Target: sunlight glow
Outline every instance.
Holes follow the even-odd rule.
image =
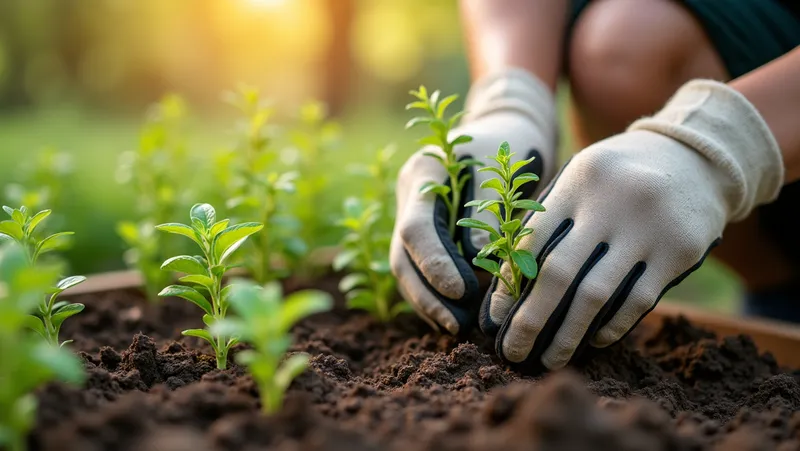
[[[288,0],[246,0],[250,3],[254,5],[259,7],[270,8],[277,8],[283,6]]]

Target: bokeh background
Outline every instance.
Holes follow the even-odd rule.
[[[338,145],[324,156],[329,171],[336,172],[352,162],[370,161],[381,146],[395,145],[397,166],[414,148],[414,134],[404,130],[409,89],[422,85],[464,95],[469,85],[456,0],[1,0],[0,5],[0,198],[12,205],[24,197],[36,196],[37,188],[50,186],[50,195],[40,201],[58,212],[59,228],[76,231],[74,243],[66,255],[74,273],[88,274],[124,268],[124,245],[115,228],[121,220],[135,218],[135,194],[129,185],[120,184],[120,156],[139,147],[142,125],[152,105],[168,94],[177,94],[185,101],[187,150],[199,165],[185,184],[204,187],[199,193],[214,194],[214,153],[233,145],[235,111],[222,101],[222,93],[244,83],[257,87],[274,103],[279,122],[294,123],[307,101],[320,100],[341,131]],[[740,284],[734,275],[712,260],[667,295],[671,301],[692,303],[732,312],[739,308]],[[562,157],[574,151],[567,127],[562,129]],[[365,187],[343,182],[340,193],[357,193]],[[562,116],[566,117],[568,90],[559,93]],[[189,176],[176,168],[175,177]],[[183,219],[187,212],[179,211],[175,219]]]

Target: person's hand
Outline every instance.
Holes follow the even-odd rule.
[[[783,184],[783,164],[778,146],[757,110],[740,94],[723,83],[703,80],[687,83],[657,115],[634,122],[626,132],[591,145],[570,160],[539,199],[547,211],[534,213],[526,222],[535,232],[522,240],[522,247],[536,255],[541,270],[534,282],[529,281],[517,303],[502,284],[493,283],[479,312],[482,331],[495,338],[496,352],[507,361],[537,368],[557,369],[567,364],[587,346],[606,347],[623,338],[656,304],[664,293],[698,268],[710,249],[718,242],[727,223],[744,219],[755,206],[774,200]]]
[[[424,152],[442,152],[431,145],[415,153],[401,168],[397,184],[397,218],[392,238],[390,261],[392,270],[398,281],[399,291],[415,310],[435,328],[442,327],[454,335],[463,332],[476,323],[483,293],[471,261],[488,239],[486,232],[457,227],[454,238],[449,234],[447,212],[444,202],[433,192],[423,194],[419,191],[428,182],[448,184],[446,171],[439,161]],[[451,139],[459,135],[467,135],[473,138],[471,142],[456,146],[455,153],[461,158],[472,158],[487,163],[486,157],[495,154],[501,142],[507,141],[518,150],[520,160],[537,156],[525,170],[537,173],[541,178],[553,176],[554,152],[556,135],[554,98],[549,88],[526,72],[514,69],[479,81],[471,88],[465,103],[465,116],[460,126],[452,131]],[[462,205],[475,198],[487,199],[494,191],[481,189],[480,185],[490,174],[473,170],[458,203]],[[463,210],[461,217],[468,216],[491,222],[493,218],[485,212],[475,215],[471,206]],[[535,186],[531,183],[527,196],[533,195]]]

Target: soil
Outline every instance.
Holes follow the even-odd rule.
[[[435,333],[414,316],[401,316],[386,326],[361,313],[339,309],[309,318],[295,328],[293,350],[312,354],[310,368],[292,384],[280,413],[269,418],[260,414],[257,388],[250,377],[234,364],[226,371],[217,371],[209,347],[195,338],[180,336],[182,328],[201,327],[199,310],[189,302],[173,299],[149,306],[135,290],[78,296],[74,299],[87,304],[84,312],[64,324],[62,337],[75,339],[74,347],[85,361],[89,378],[83,389],[53,383],[40,390],[37,425],[30,438],[31,450],[64,451],[378,450],[582,450],[800,450],[800,372],[778,367],[771,355],[760,353],[747,336],[718,337],[692,326],[683,317],[667,321],[658,329],[639,328],[622,343],[596,353],[577,366],[545,375],[525,375],[513,371],[499,362],[478,333],[464,342]],[[322,287],[335,290],[335,280],[324,280]]]

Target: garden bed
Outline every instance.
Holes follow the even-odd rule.
[[[645,322],[622,343],[597,353],[573,369],[544,376],[518,374],[501,365],[478,332],[465,342],[432,332],[425,323],[408,314],[384,326],[365,314],[341,308],[308,318],[295,327],[293,351],[305,351],[313,356],[309,369],[292,384],[281,413],[270,418],[260,415],[256,388],[250,376],[237,366],[219,372],[209,346],[200,340],[179,335],[182,329],[201,326],[197,306],[170,298],[157,305],[147,305],[136,288],[110,289],[99,292],[86,290],[71,297],[87,305],[85,311],[64,325],[62,336],[75,339],[74,345],[86,362],[89,378],[83,390],[52,383],[40,390],[37,426],[31,436],[33,450],[139,450],[190,451],[279,449],[283,450],[450,449],[498,450],[529,449],[800,449],[800,372],[780,367],[771,354],[760,353],[749,336],[719,337],[694,327],[681,317]],[[315,286],[336,293],[336,280],[329,277]]]

